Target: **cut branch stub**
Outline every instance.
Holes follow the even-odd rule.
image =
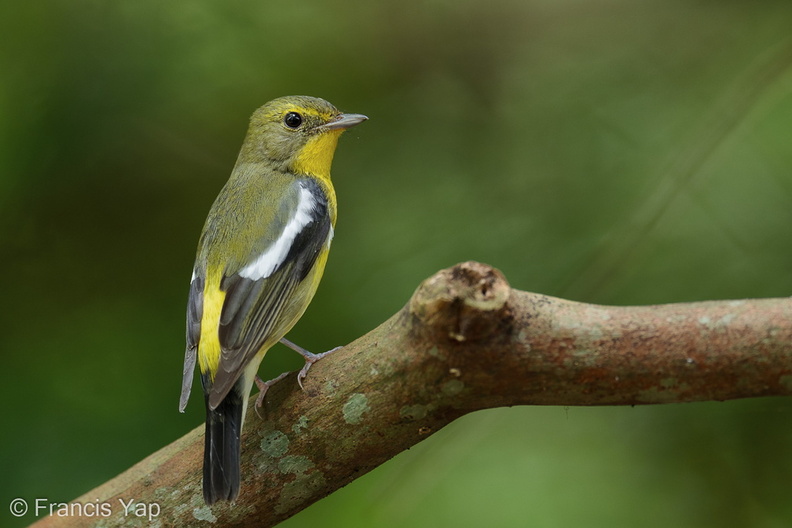
[[[420,322],[424,330],[437,339],[471,343],[489,338],[496,332],[502,333],[511,318],[508,302],[512,288],[499,270],[477,262],[465,262],[439,272],[423,282],[415,292],[409,304],[410,311]]]

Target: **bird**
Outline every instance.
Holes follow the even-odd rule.
[[[326,354],[313,354],[283,338],[306,311],[317,289],[325,267],[337,217],[336,195],[329,173],[339,137],[345,130],[369,119],[361,114],[343,113],[324,99],[305,96],[290,96],[273,99],[253,112],[237,161],[228,180],[211,207],[200,236],[189,288],[186,328],[186,348],[179,410],[183,413],[189,398],[197,361],[206,407],[206,420],[203,474],[203,497],[208,506],[220,501],[234,501],[240,492],[240,438],[252,385],[256,383],[261,390],[257,405],[272,382],[263,383],[256,373],[267,350],[280,341],[302,354],[307,361],[298,375],[300,386],[311,365]]]

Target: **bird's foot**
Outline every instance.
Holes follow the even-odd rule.
[[[289,372],[285,372],[274,379],[264,382],[257,374],[254,380],[256,384],[260,391],[256,399],[255,405],[256,413],[263,419],[259,411],[262,406],[265,396],[270,387],[285,377],[289,374]]]
[[[317,354],[309,353],[306,355],[302,355],[305,359],[305,364],[298,374],[297,379],[301,389],[305,390],[303,386],[302,381],[306,376],[312,365],[324,357],[342,348],[344,348],[340,346],[325,352]]]
[[[317,354],[312,353],[288,340],[282,337],[281,343],[302,355],[305,360],[305,364],[298,374],[297,379],[301,389],[305,391],[302,381],[306,376],[312,365],[324,357],[344,347],[340,346],[325,352]]]

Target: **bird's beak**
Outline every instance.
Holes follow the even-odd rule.
[[[368,119],[367,116],[360,114],[341,114],[321,127],[325,130],[344,130],[354,126]]]

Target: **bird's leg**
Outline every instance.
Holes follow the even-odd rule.
[[[303,391],[304,389],[302,382],[312,365],[324,357],[344,347],[340,346],[325,352],[317,354],[312,353],[290,341],[284,338],[281,338],[280,342],[303,356],[306,362],[304,366],[297,375],[298,383]]]
[[[256,399],[255,406],[257,414],[261,417],[259,410],[261,408],[265,396],[270,387],[280,380],[287,376],[290,372],[285,372],[273,379],[265,382],[257,375],[254,379],[255,383],[260,391]]]

